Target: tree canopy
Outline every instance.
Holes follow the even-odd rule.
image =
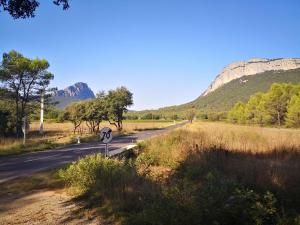
[[[300,84],[296,85],[293,85],[289,83],[274,83],[266,93],[259,92],[251,96],[248,102],[245,104],[241,102],[236,103],[234,107],[229,111],[228,115],[228,119],[230,122],[243,124],[246,123],[264,125],[268,124],[271,125],[276,125],[280,126],[284,125],[292,127],[300,126]]]
[[[65,118],[73,123],[74,127],[74,133],[76,132],[82,123],[82,122],[86,122],[87,125],[92,133],[96,133],[99,132],[99,126],[102,121],[105,120],[109,121],[110,124],[115,126],[120,132],[123,128],[124,113],[128,111],[128,107],[133,104],[132,94],[126,87],[121,87],[114,90],[110,90],[108,93],[102,92],[98,93],[96,98],[94,99],[78,102],[73,103],[68,106],[65,110]]]
[[[15,19],[23,18],[22,19],[33,17],[35,16],[35,12],[37,8],[38,8],[40,4],[39,1],[35,0],[0,0],[0,7],[1,7],[3,11],[6,11]],[[53,3],[58,6],[62,5],[64,11],[65,10],[69,8],[69,1],[67,0],[53,0]]]
[[[15,51],[11,51],[3,54],[3,59],[0,65],[0,80],[2,87],[2,89],[5,94],[5,98],[14,101],[15,109],[15,114],[16,132],[17,136],[20,136],[22,123],[23,118],[31,113],[31,107],[34,106],[34,102],[39,100],[41,92],[42,92],[47,88],[51,81],[54,77],[54,75],[48,71],[49,65],[48,61],[44,59],[30,59],[25,57],[21,54]]]

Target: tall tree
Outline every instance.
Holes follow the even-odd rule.
[[[99,131],[100,124],[106,117],[107,119],[107,114],[106,110],[104,97],[102,96],[97,95],[97,97],[96,99],[88,100],[84,102],[84,121],[85,119],[87,125],[92,133],[98,133]]]
[[[283,124],[285,115],[287,111],[287,107],[288,103],[291,98],[295,93],[296,90],[294,85],[285,83],[281,84],[277,83],[273,83],[266,95],[266,101],[265,103],[266,109],[269,114],[271,118],[271,123],[276,123],[280,126]]]
[[[263,93],[259,92],[250,97],[250,98],[245,107],[245,114],[246,119],[249,123],[258,124],[261,126],[269,121],[269,117],[267,111],[266,113],[265,104],[265,96],[267,96]]]
[[[80,126],[84,120],[85,116],[85,111],[84,102],[74,102],[72,103],[66,107],[65,112],[64,118],[67,120],[68,120],[73,123],[74,127],[73,132],[75,134],[77,130]]]
[[[47,71],[49,64],[47,60],[43,59],[34,59],[32,60],[15,51],[11,51],[8,53],[3,53],[3,60],[0,66],[0,81],[6,91],[10,93],[15,103],[16,123],[16,133],[17,137],[20,137],[22,130],[22,120],[25,116],[25,113],[29,111],[30,102],[39,99],[41,91],[45,89],[49,85],[50,81],[54,78],[53,74]]]
[[[0,7],[1,7],[3,11],[7,11],[14,19],[24,18],[22,19],[33,17],[35,16],[35,12],[37,8],[38,8],[40,4],[39,1],[35,0],[0,0]],[[69,1],[67,0],[53,0],[54,5],[62,5],[64,10],[68,9],[69,7]]]
[[[123,129],[123,125],[122,121],[124,120],[124,113],[128,111],[128,107],[132,105],[133,103],[133,94],[125,87],[121,87],[114,90],[110,90],[107,95],[106,100],[107,118],[111,125],[115,125],[119,132]]]
[[[293,96],[290,101],[287,108],[286,121],[286,125],[290,127],[299,127],[300,125],[300,91],[298,94]]]
[[[234,106],[228,113],[228,120],[233,123],[245,123],[246,119],[245,114],[245,104],[242,102],[237,102]]]
[[[187,111],[186,114],[186,118],[191,124],[195,118],[196,114],[196,111],[193,109],[191,109]]]

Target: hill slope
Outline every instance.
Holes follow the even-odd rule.
[[[202,110],[215,111],[225,111],[230,109],[237,101],[241,101],[246,102],[249,98],[253,94],[260,91],[265,92],[268,90],[272,83],[278,82],[279,83],[291,83],[296,84],[300,82],[300,69],[294,69],[296,70],[280,71],[270,71],[254,75],[244,76],[238,79],[233,80],[225,84],[219,88],[212,92],[204,96],[201,96],[195,100],[189,103],[179,106],[178,105],[178,109],[185,108],[191,108],[191,107]]]
[[[281,83],[289,83],[296,84],[300,83],[300,68],[292,70],[284,71],[269,71],[261,73],[254,75],[244,76],[233,80],[223,85],[217,89],[211,92],[206,95],[202,95],[192,102],[181,105],[161,108],[157,110],[148,110],[131,113],[140,116],[148,113],[161,114],[168,116],[173,116],[171,115],[178,114],[183,115],[187,110],[191,109],[195,109],[199,111],[208,112],[213,111],[211,112],[229,111],[236,102],[241,101],[246,102],[249,98],[253,94],[260,91],[265,92],[269,89],[272,84],[276,82]]]
[[[208,88],[202,95],[204,96],[216,90],[225,84],[235,79],[242,78],[240,77],[259,74],[269,71],[286,71],[300,68],[300,58],[278,58],[272,59],[258,58],[254,58],[246,61],[235,62],[227,65],[215,79]]]

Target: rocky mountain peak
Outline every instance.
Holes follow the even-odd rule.
[[[78,99],[85,100],[83,99],[95,98],[95,96],[93,92],[88,86],[86,83],[80,82],[78,82],[73,85],[69,86],[63,90],[60,90],[56,91],[55,96],[62,97],[75,97]]]
[[[268,71],[282,71],[295,69],[300,68],[300,58],[279,58],[273,59],[257,58],[253,58],[246,61],[235,62],[227,65],[215,79],[208,88],[202,95],[204,96],[213,91],[217,89],[223,85],[235,79],[240,78],[244,76],[254,75]]]

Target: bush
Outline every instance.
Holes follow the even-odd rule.
[[[97,154],[95,154],[84,158],[71,165],[66,169],[61,169],[59,172],[59,176],[70,186],[71,186],[81,193],[84,193],[92,191],[100,191],[106,194],[116,192],[122,192],[126,185],[126,183],[130,182],[131,168],[125,161],[114,159],[109,159]]]
[[[233,182],[231,182],[213,173],[208,173],[205,184],[198,197],[198,201],[201,206],[199,207],[201,212],[200,221],[204,224],[213,224],[232,225],[236,224],[255,225],[268,225],[277,224],[277,220],[278,216],[276,206],[276,199],[272,193],[267,192],[261,196],[261,195],[252,190],[239,185]]]

